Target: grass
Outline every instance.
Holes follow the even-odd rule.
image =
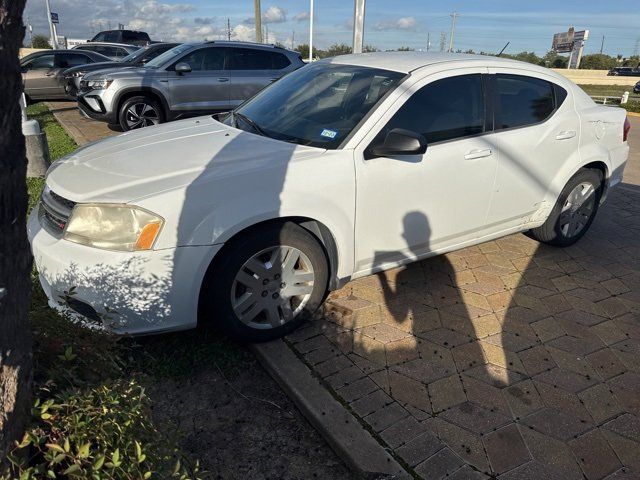
[[[620,106],[631,112],[640,112],[640,95],[633,93],[633,86],[607,85],[579,85],[585,92],[591,96],[608,96],[617,97],[617,99],[608,99],[607,104]],[[619,100],[625,91],[629,92],[629,101],[625,104],[619,104]]]
[[[185,378],[205,369],[217,369],[230,378],[256,364],[249,351],[210,331],[194,331],[138,339],[117,337],[87,329],[51,309],[34,270],[32,293],[29,315],[34,337],[34,405],[32,419],[24,440],[10,456],[14,463],[11,471],[0,475],[0,479],[76,478],[126,479],[133,478],[173,478],[177,460],[181,460],[175,478],[197,478],[199,474],[196,459],[186,457],[178,448],[177,433],[173,427],[154,424],[151,414],[154,402],[144,394],[145,388],[165,378]],[[38,119],[46,132],[52,159],[58,159],[72,152],[77,146],[43,104],[35,104],[28,107],[29,117]],[[44,184],[44,179],[28,179],[29,210],[36,205]],[[96,409],[103,411],[96,416]]]
[[[37,119],[46,135],[49,146],[51,160],[54,161],[74,151],[78,146],[73,139],[69,136],[61,125],[57,121],[53,115],[44,103],[38,103],[27,106],[27,113],[30,119]]]

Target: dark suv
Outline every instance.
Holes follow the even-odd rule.
[[[77,97],[80,110],[88,117],[118,125],[124,130],[129,130],[183,117],[231,110],[272,82],[286,74],[304,65],[299,53],[271,45],[242,42],[215,41],[200,43],[179,45],[149,61],[142,67],[104,70],[87,74],[82,78]]]
[[[128,30],[108,30],[106,31],[102,31],[95,35],[89,42],[100,42],[119,43],[143,46],[147,45],[152,42],[147,32]]]

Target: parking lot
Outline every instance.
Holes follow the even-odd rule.
[[[543,246],[521,234],[493,241],[353,282],[331,295],[326,305],[330,314],[288,337],[290,346],[393,455],[413,474],[426,479],[452,478],[557,479],[631,479],[640,477],[640,154],[633,146],[640,145],[640,120],[632,117],[631,155],[623,186],[612,192],[588,234],[575,246],[564,249]]]

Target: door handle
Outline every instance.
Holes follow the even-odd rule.
[[[56,73],[54,72],[49,72],[44,75],[48,77],[55,76]]]
[[[225,77],[222,77],[218,78],[218,81],[221,82],[228,82],[229,80],[230,79]]]
[[[557,134],[556,139],[557,140],[563,140],[572,138],[576,136],[576,131],[570,130],[566,131],[562,131]]]
[[[470,151],[463,157],[467,160],[472,160],[487,157],[492,155],[492,150],[490,149],[478,149]]]
[[[274,81],[278,80],[277,76],[276,78],[272,78],[268,81],[272,82],[276,82]]]

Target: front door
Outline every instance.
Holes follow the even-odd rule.
[[[226,48],[210,46],[198,49],[187,54],[176,62],[169,70],[168,75],[169,93],[168,98],[170,109],[175,112],[194,111],[213,111],[229,108],[229,72],[225,67]],[[176,73],[174,69],[176,63],[187,63],[191,68],[191,72],[185,73]]]
[[[54,53],[42,55],[37,57],[23,66],[24,92],[32,99],[50,98],[56,94],[59,86],[56,77],[59,69],[56,69]]]
[[[356,275],[377,271],[421,257],[431,252],[441,251],[474,239],[482,234],[491,202],[497,163],[497,155],[494,136],[491,132],[490,118],[485,109],[485,68],[474,68],[443,72],[429,76],[413,85],[376,124],[371,133],[356,149],[357,202],[355,239]],[[426,154],[368,158],[369,147],[383,141],[387,132],[396,127],[423,134],[428,142]]]

